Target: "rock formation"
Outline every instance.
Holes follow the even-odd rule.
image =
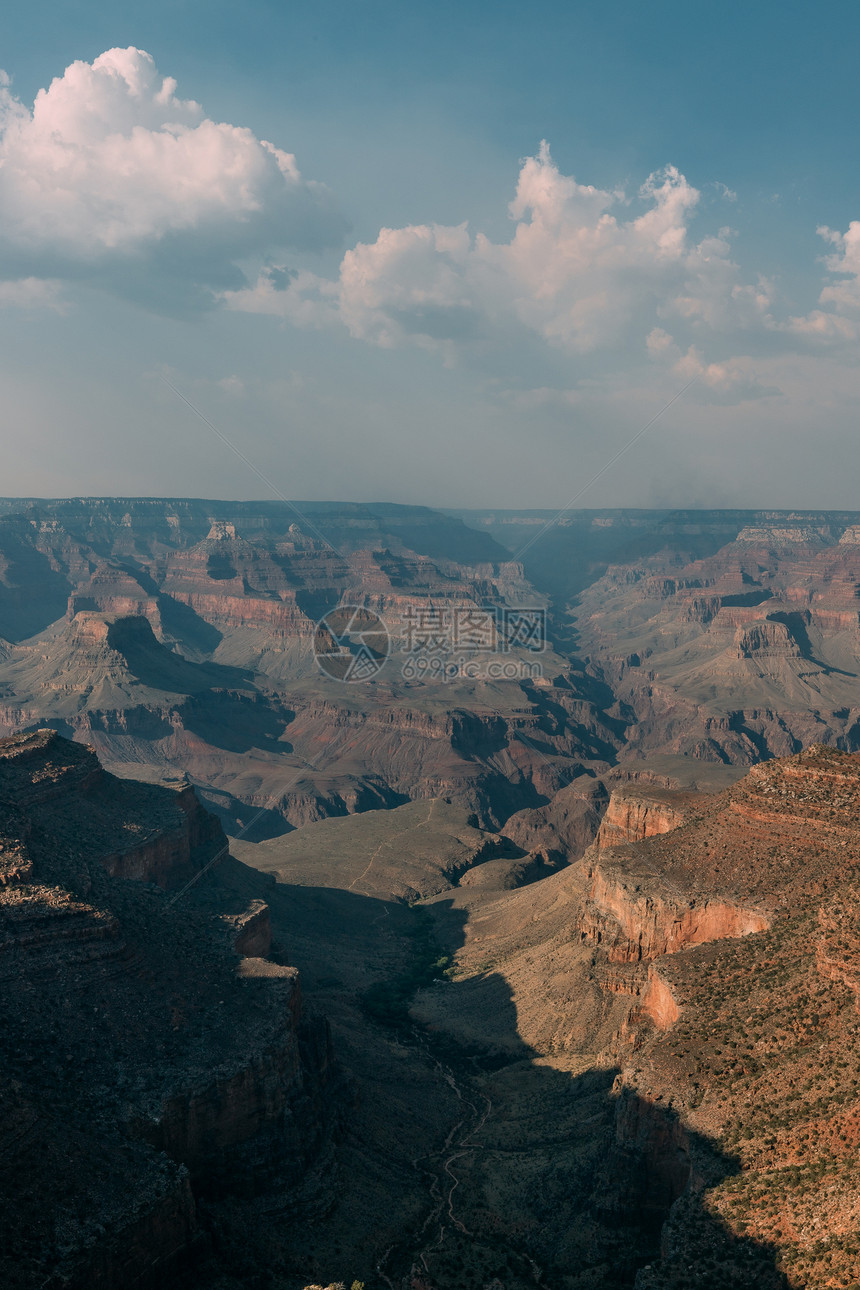
[[[481,1080],[481,1094],[517,1120],[509,1132],[494,1114],[474,1140],[475,1154],[457,1164],[460,1220],[482,1241],[503,1204],[515,1205],[532,1253],[559,1277],[572,1266],[589,1287],[635,1284],[636,1290],[686,1290],[689,1285],[822,1288],[851,1282],[860,1245],[860,1192],[854,1155],[860,1102],[856,1081],[860,944],[856,932],[860,867],[855,818],[860,801],[860,758],[817,746],[792,759],[761,764],[726,792],[679,803],[684,820],[668,831],[589,851],[582,860],[529,888],[494,895],[489,903],[470,889],[434,901],[440,931],[451,925],[447,906],[469,912],[454,985],[425,990],[415,1003],[415,1016],[467,1046],[480,1046],[515,1064],[525,1042],[539,1069],[556,1071],[555,1081],[533,1074],[529,1096],[557,1117],[576,1104],[576,1150],[559,1134],[553,1160],[569,1181],[564,1205],[556,1192],[555,1238],[567,1252],[556,1264],[540,1236],[546,1217],[533,1191],[513,1185],[493,1153],[497,1146],[540,1154],[539,1129],[523,1142],[527,1102],[517,1101],[514,1080],[527,1081],[521,1062]],[[516,1017],[517,1043],[505,1029],[503,999]],[[612,1083],[603,1104],[594,1093],[601,1070]],[[620,1226],[627,1248],[613,1243]]]
[[[821,742],[851,750],[858,741],[860,650],[856,514],[785,512],[574,513],[542,536],[523,565],[514,558],[524,532],[546,523],[538,514],[466,515],[467,522],[420,508],[320,505],[297,512],[285,504],[103,499],[44,503],[0,502],[0,727],[9,732],[47,721],[66,734],[94,743],[106,764],[125,774],[134,766],[184,769],[234,833],[258,814],[258,831],[273,833],[331,815],[448,795],[492,828],[520,811],[541,809],[572,780],[571,757],[598,778],[610,766],[667,754],[742,766]],[[400,671],[408,616],[550,603],[550,651],[539,658],[542,676],[493,684],[464,674],[407,679]],[[315,626],[328,609],[353,602],[384,616],[395,648],[386,670],[367,686],[340,686],[321,677],[311,657]],[[580,851],[592,822],[586,807],[571,805],[581,824],[532,821],[536,847]]]
[[[636,786],[613,788],[594,843],[596,850],[601,851],[616,846],[642,841],[649,837],[665,833],[679,826],[705,799],[700,795],[655,787]]]
[[[539,804],[563,785],[571,753],[600,762],[614,747],[614,735],[558,657],[545,684],[494,686],[460,673],[411,682],[400,674],[408,615],[494,612],[512,604],[540,607],[545,601],[503,549],[457,521],[419,508],[322,507],[298,532],[290,506],[105,500],[46,504],[0,522],[0,555],[9,548],[0,578],[0,637],[11,642],[0,655],[0,731],[50,723],[63,733],[93,743],[106,764],[126,775],[144,765],[153,773],[171,765],[187,772],[233,831],[259,812],[262,831],[282,831],[320,818],[414,799],[452,796],[487,824],[497,824],[514,810]],[[359,603],[387,621],[398,657],[369,687],[340,686],[320,674],[311,652],[317,622],[326,612],[341,603]],[[20,622],[13,606],[25,603],[24,575],[44,585],[44,596]]]
[[[210,883],[203,904],[183,888],[226,853],[226,840],[215,818],[202,809],[190,789],[121,782],[103,772],[92,751],[45,730],[0,741],[0,1022],[4,1043],[0,1140],[4,1184],[0,1220],[0,1279],[12,1290],[55,1284],[76,1290],[162,1283],[206,1246],[197,1201],[294,1187],[319,1153],[336,1118],[336,1078],[324,1021],[304,1015],[297,972],[266,960],[271,931],[263,901],[226,916]]]

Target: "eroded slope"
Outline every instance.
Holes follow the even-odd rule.
[[[202,809],[189,788],[122,783],[105,774],[91,751],[43,731],[0,742],[0,1021],[4,1058],[0,1077],[2,1182],[0,1278],[12,1290],[58,1285],[74,1290],[164,1283],[182,1267],[200,1262],[219,1202],[272,1189],[295,1190],[329,1136],[338,1099],[325,1022],[303,1016],[297,971],[265,960],[272,934],[265,903],[236,900],[208,885],[199,901],[185,889],[227,850],[218,821]],[[199,1201],[206,1197],[210,1218],[201,1221]]]

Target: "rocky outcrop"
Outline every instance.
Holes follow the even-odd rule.
[[[303,1019],[297,970],[270,965],[263,969],[272,1010],[266,1026],[258,1033],[246,1034],[245,1051],[166,1095],[146,1118],[136,1121],[130,1128],[170,1158],[188,1167],[194,1193],[203,1196],[252,1195],[297,1184],[321,1147],[326,1125],[320,1115],[322,1094],[334,1068],[328,1025],[323,1018]],[[303,1045],[314,1053],[312,1066],[303,1061]],[[249,981],[257,969],[252,963],[242,976]]]
[[[622,850],[608,852],[589,868],[590,887],[581,923],[581,937],[602,946],[611,961],[623,963],[649,961],[705,942],[747,935],[768,928],[769,920],[764,912],[742,907],[733,901],[705,894],[697,895],[667,888],[661,878],[637,857]]]
[[[230,944],[235,952],[245,958],[264,959],[270,954],[272,939],[272,931],[269,907],[262,900],[252,900],[242,913],[234,915],[222,915],[222,921],[227,927]]]
[[[296,970],[266,960],[272,935],[268,907],[258,898],[241,905],[218,885],[216,860],[226,848],[218,822],[200,807],[188,785],[176,789],[117,781],[103,771],[91,751],[45,730],[0,742],[0,1023],[7,1045],[0,1085],[0,1151],[8,1184],[0,1189],[0,1279],[13,1290],[54,1283],[79,1290],[165,1285],[196,1248],[199,1197],[249,1196],[274,1187],[287,1197],[323,1149],[337,1119],[340,1081],[325,1020],[305,1014]],[[212,865],[205,891],[176,889],[177,882],[197,873]]]
[[[689,1135],[678,1114],[667,1114],[665,1109],[619,1077],[613,1090],[616,1096],[614,1135],[595,1193],[595,1207],[605,1220],[629,1226],[636,1225],[659,1229],[672,1205],[685,1191],[691,1178],[691,1157]]]
[[[850,887],[818,913],[818,931],[816,951],[816,969],[823,979],[837,983],[848,988],[854,996],[856,1009],[860,1012],[860,937],[857,930],[857,911],[860,907],[860,888]]]
[[[99,564],[89,579],[74,590],[68,599],[67,618],[71,621],[79,614],[95,612],[104,615],[123,617],[140,615],[146,617],[151,623],[154,631],[161,634],[162,626],[157,595],[146,588],[141,580],[120,566],[106,561]]]
[[[754,656],[769,653],[794,657],[800,657],[800,650],[786,624],[767,620],[753,623],[745,627],[739,627],[735,635],[734,643],[739,659],[750,658]]]
[[[96,909],[59,889],[29,884],[21,890],[14,879],[0,894],[0,981],[15,982],[24,974],[32,978],[69,968],[72,963],[87,967],[98,963],[100,972],[106,969],[109,961],[117,962],[129,956],[128,946],[121,934],[119,921],[109,912]]]
[[[786,546],[805,546],[811,543],[825,544],[833,541],[833,531],[830,525],[795,525],[764,524],[753,526],[743,528],[735,540],[740,544],[748,544],[768,549],[778,548]]]
[[[91,840],[102,867],[113,877],[137,879],[169,889],[186,881],[222,851],[226,853],[227,842],[218,820],[203,808],[190,785],[179,780],[176,788],[131,783],[125,790],[103,771],[92,748],[64,741],[54,730],[47,729],[8,738],[0,743],[0,804],[13,811],[38,812],[61,821],[67,808],[73,810],[92,804],[91,818],[86,821],[80,843]],[[41,867],[44,876],[67,876],[61,855]],[[110,840],[121,844],[111,847]]]
[[[858,1196],[854,1173],[858,1111],[854,1070],[860,974],[857,808],[860,801],[860,759],[818,746],[788,761],[763,763],[682,829],[628,850],[651,863],[653,880],[672,881],[675,903],[683,890],[695,892],[697,907],[732,883],[735,911],[762,916],[761,896],[769,893],[768,926],[755,936],[737,935],[744,928],[725,926],[729,939],[706,941],[648,966],[649,985],[635,965],[605,968],[634,999],[627,1027],[620,1034],[617,1131],[611,1169],[625,1190],[610,1196],[620,1205],[636,1194],[636,1178],[655,1177],[666,1208],[659,1249],[636,1275],[636,1290],[681,1290],[695,1281],[780,1288],[790,1282],[822,1288],[852,1277]],[[623,921],[628,901],[652,920],[658,901],[641,911],[646,875],[640,865],[632,888],[608,892],[614,916]],[[651,986],[652,1027],[641,1029]],[[612,884],[604,881],[598,904]],[[624,851],[610,857],[620,867]]]
[[[669,984],[653,964],[649,964],[647,982],[641,1002],[642,1014],[650,1019],[659,1031],[670,1029],[680,1017],[680,1007]]]
[[[567,862],[580,857],[595,840],[607,807],[608,793],[603,781],[584,774],[578,776],[568,785],[558,790],[547,805],[517,812],[504,823],[504,835],[525,850],[558,857]]]
[[[662,790],[658,787],[626,786],[613,789],[594,843],[597,852],[631,843],[642,841],[649,837],[665,833],[679,826],[703,799],[698,795]]]
[[[175,804],[178,823],[173,829],[161,831],[154,837],[103,857],[102,864],[111,876],[152,882],[165,889],[170,889],[185,881],[228,849],[228,843],[218,820],[203,808],[193,789],[187,785],[176,791]]]
[[[202,1239],[196,1207],[187,1170],[138,1142],[112,1143],[72,1126],[69,1116],[60,1121],[17,1080],[0,1080],[0,1154],[4,1178],[0,1231],[3,1241],[0,1263],[4,1288],[22,1290],[53,1284],[72,1290],[114,1290],[132,1286],[159,1288],[179,1283]]]

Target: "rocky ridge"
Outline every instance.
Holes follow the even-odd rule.
[[[171,765],[185,770],[232,833],[257,816],[257,837],[330,816],[448,795],[493,828],[520,811],[542,808],[569,781],[571,757],[600,776],[610,765],[668,755],[742,766],[822,741],[851,750],[857,740],[860,651],[856,514],[801,512],[575,512],[544,532],[547,517],[536,513],[465,515],[468,522],[419,508],[126,499],[0,503],[0,725],[8,732],[46,721],[72,737],[95,743],[105,763],[122,774],[155,773]],[[494,682],[461,674],[408,680],[400,673],[407,620],[520,606],[549,607],[550,644],[537,677]],[[319,675],[311,656],[315,624],[329,609],[356,602],[389,622],[394,652],[386,670],[366,686],[340,686]],[[520,561],[522,538],[542,534]]]
[[[633,1285],[639,1290],[681,1290],[681,1286],[822,1288],[852,1283],[860,1241],[860,1207],[854,1154],[860,1097],[856,1076],[860,1036],[855,895],[860,865],[856,826],[860,795],[860,758],[820,747],[790,759],[761,764],[729,790],[686,804],[685,820],[673,829],[622,845],[592,847],[582,860],[531,887],[481,900],[467,889],[431,903],[442,936],[468,913],[453,985],[423,991],[413,1010],[424,1023],[497,1055],[498,1073],[484,1076],[481,1092],[511,1120],[508,1127],[492,1114],[460,1169],[460,1219],[479,1240],[489,1240],[491,1216],[515,1205],[535,1259],[564,1287]],[[555,1167],[569,1178],[568,1208],[553,1228],[563,1252],[553,1256],[542,1237],[543,1211],[526,1177],[518,1187],[501,1166],[517,1142],[521,1161],[540,1156],[538,1126],[525,1146],[526,1105],[511,1097],[519,1084],[546,1117],[574,1101],[576,1139],[556,1138]],[[596,1099],[594,1082],[605,1073],[604,1100]],[[511,1009],[516,1015],[516,1038],[504,1021]]]
[[[165,787],[116,781],[101,769],[92,751],[42,731],[0,742],[0,1018],[4,1039],[0,1157],[3,1161],[2,1280],[12,1290],[55,1284],[69,1289],[157,1284],[207,1249],[214,1204],[276,1186],[282,1194],[297,1186],[326,1143],[337,1114],[337,1080],[324,1021],[304,1014],[297,971],[257,956],[268,949],[270,930],[264,902],[243,906],[208,883],[202,904],[182,887],[227,850],[218,821],[202,809],[187,786]],[[206,1197],[210,1217],[201,1222],[199,1204]]]
[[[646,758],[650,752],[673,753],[749,766],[764,756],[786,756],[818,741],[853,751],[858,739],[857,679],[860,668],[860,568],[855,541],[841,539],[856,528],[835,524],[790,528],[764,524],[747,526],[731,543],[702,559],[667,558],[667,551],[611,567],[582,593],[574,613],[578,645],[611,686],[618,702],[631,715],[626,754]]]

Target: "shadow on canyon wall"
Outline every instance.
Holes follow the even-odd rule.
[[[456,1020],[460,1036],[476,1016],[475,1042],[455,1042],[447,1033],[411,1024],[406,1010],[414,991],[441,975],[431,961],[441,939],[449,955],[464,943],[466,915],[444,902],[433,907],[437,922],[431,939],[420,923],[427,913],[389,900],[333,888],[280,884],[265,891],[277,944],[302,974],[305,998],[331,1015],[335,1049],[343,1054],[359,1082],[359,1104],[338,1151],[347,1166],[361,1142],[363,1205],[360,1237],[350,1242],[351,1200],[343,1196],[325,1221],[308,1231],[316,1280],[344,1280],[345,1269],[371,1287],[398,1286],[409,1274],[424,1276],[427,1290],[479,1290],[496,1276],[508,1290],[532,1285],[612,1290],[680,1290],[693,1284],[710,1290],[783,1290],[787,1283],[776,1267],[776,1250],[730,1232],[702,1203],[702,1188],[738,1171],[740,1163],[685,1127],[675,1112],[616,1084],[619,1069],[591,1069],[575,1077],[540,1063],[540,1054],[520,1039],[511,988],[497,971],[462,982],[441,980],[433,988],[444,992],[445,1016]],[[424,1109],[416,1104],[422,1094],[387,1083],[391,1042],[412,1048],[413,1061],[456,1089],[455,1116],[465,1115],[464,1124],[430,1123],[419,1168],[404,1145]],[[403,1160],[390,1150],[367,1169],[367,1144],[388,1120],[404,1144]],[[424,1193],[420,1220],[395,1221],[406,1188]],[[381,993],[391,1006],[388,1020],[362,1002]],[[335,1238],[340,1248],[336,1254],[325,1253]],[[665,1225],[672,1209],[671,1240]]]

